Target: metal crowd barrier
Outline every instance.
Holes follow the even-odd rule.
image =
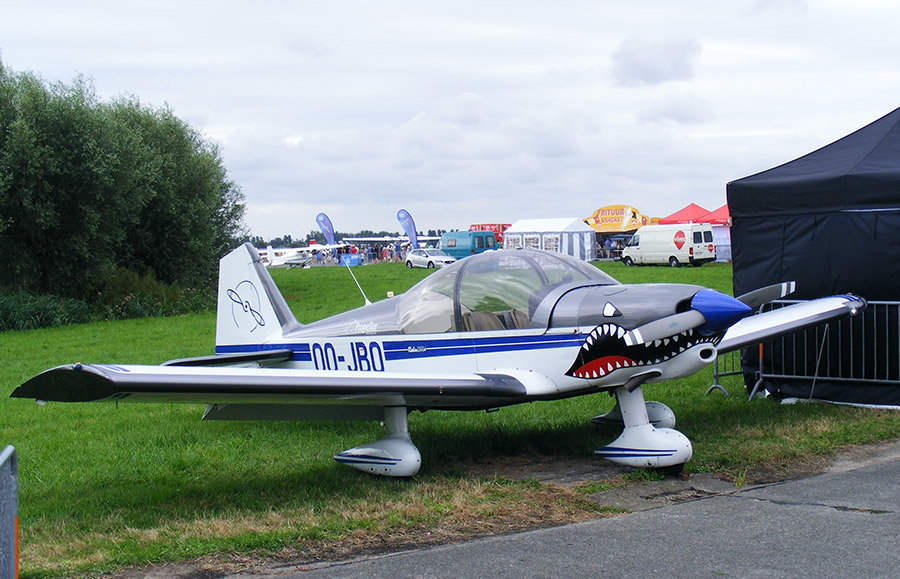
[[[742,355],[733,352],[722,355],[716,359],[713,370],[713,383],[705,393],[718,390],[727,395],[719,381],[723,377],[745,374],[751,398],[764,389],[767,380],[802,380],[810,384],[810,398],[814,393],[815,381],[857,385],[900,386],[900,302],[886,301],[870,301],[864,314],[790,334],[743,350]],[[779,300],[763,306],[764,311],[798,303],[798,300]]]
[[[0,577],[18,577],[18,546],[17,535],[18,477],[17,458],[15,450],[12,446],[6,446],[0,454]]]
[[[749,348],[744,357],[745,366],[749,366],[752,357],[757,357],[756,381],[750,393],[751,398],[764,386],[767,380],[802,379],[811,383],[809,397],[813,397],[817,381],[858,385],[900,385],[900,302],[870,301],[865,312],[855,317],[835,321],[781,337],[758,346],[758,352],[753,356],[754,348]],[[793,300],[779,300],[764,307],[771,310],[798,302]]]
[[[732,351],[719,356],[715,360],[713,368],[713,383],[706,391],[707,395],[714,390],[718,390],[728,397],[729,394],[719,382],[720,378],[729,376],[742,375],[742,370],[739,351]]]

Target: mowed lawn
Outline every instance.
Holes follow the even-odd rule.
[[[202,404],[47,404],[7,398],[15,386],[48,367],[71,362],[159,363],[172,358],[212,354],[216,317],[211,313],[167,318],[109,322],[35,331],[0,333],[0,445],[15,445],[19,456],[21,568],[24,576],[70,575],[221,553],[269,554],[292,548],[296,551],[386,535],[444,532],[474,524],[473,514],[510,513],[519,508],[556,509],[559,522],[601,515],[596,505],[536,482],[476,478],[466,474],[466,465],[502,457],[587,456],[618,434],[590,427],[589,418],[611,408],[614,400],[605,394],[509,407],[497,412],[434,412],[410,414],[410,432],[423,457],[422,471],[410,481],[375,478],[332,462],[332,454],[381,437],[384,428],[369,422],[201,422]],[[685,471],[720,471],[740,481],[758,471],[787,469],[798,460],[825,456],[853,444],[900,438],[899,413],[817,404],[778,405],[766,400],[747,401],[739,377],[722,381],[733,396],[703,395],[713,379],[709,370],[692,377],[645,388],[646,397],[667,403],[676,413],[679,429],[693,441],[694,454]],[[364,304],[346,269],[275,270],[274,277],[299,320],[305,323]],[[699,268],[627,268],[615,262],[599,266],[622,282],[689,282],[731,293],[731,266],[717,263]],[[402,264],[378,264],[353,269],[371,301],[384,299],[388,291],[401,293],[430,272],[406,269]]]

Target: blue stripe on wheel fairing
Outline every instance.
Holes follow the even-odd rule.
[[[607,446],[600,449],[595,450],[594,454],[603,457],[631,458],[634,457],[657,457],[670,456],[674,455],[677,451],[676,449],[651,449],[612,447]]]
[[[370,455],[349,455],[344,453],[340,453],[333,456],[333,459],[338,462],[346,464],[377,464],[389,466],[395,466],[402,460],[398,458],[385,457]]]

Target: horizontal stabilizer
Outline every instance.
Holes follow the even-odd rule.
[[[243,353],[227,354],[220,354],[209,356],[175,359],[163,363],[162,366],[220,366],[262,362],[275,363],[290,361],[293,357],[294,351],[288,347],[283,349],[266,350]]]

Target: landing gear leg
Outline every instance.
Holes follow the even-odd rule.
[[[666,405],[660,402],[654,401],[646,401],[645,406],[650,424],[657,428],[674,428],[675,424],[675,417],[673,411]],[[600,426],[607,425],[615,425],[620,427],[624,426],[620,405],[617,398],[616,403],[612,409],[605,414],[596,416],[591,419],[592,423]]]
[[[419,451],[411,441],[408,431],[407,410],[406,406],[384,407],[386,435],[379,440],[369,444],[358,446],[335,455],[333,460],[368,473],[396,477],[407,477],[415,475],[421,466],[421,457]]]

